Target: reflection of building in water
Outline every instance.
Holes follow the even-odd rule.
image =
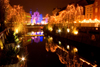
[[[71,58],[69,52],[63,48],[57,45],[58,44],[50,43],[46,43],[46,47],[47,53],[49,51],[53,52],[57,52],[56,53],[58,56],[61,63],[66,65],[66,67],[75,67],[73,66],[78,67],[82,67],[82,63],[83,64],[76,56],[77,55],[73,55]]]
[[[35,43],[38,43],[43,41],[43,36],[34,36],[36,37],[32,37],[32,41],[30,42],[33,42],[33,39]]]

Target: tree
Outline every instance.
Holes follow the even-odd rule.
[[[5,22],[5,0],[0,0],[0,33],[2,31],[6,28],[5,25],[4,20]]]

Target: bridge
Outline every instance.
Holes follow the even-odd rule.
[[[35,36],[45,36],[43,35],[26,35],[28,34],[24,35],[25,36],[32,36],[30,37]]]
[[[39,31],[44,29],[42,28],[46,25],[26,25],[25,29],[26,27],[26,33],[34,31]],[[27,36],[28,36],[28,35],[27,34]]]
[[[46,25],[26,25],[26,28],[42,28]]]

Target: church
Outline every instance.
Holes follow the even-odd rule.
[[[32,10],[30,10],[31,18],[31,23],[32,25],[37,24],[46,24],[48,22],[44,21],[43,22],[43,18],[42,14],[39,13],[37,9],[36,12],[32,13]]]

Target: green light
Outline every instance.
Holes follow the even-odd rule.
[[[32,40],[30,39],[28,40],[26,41],[28,42]]]
[[[25,16],[30,18],[32,17],[30,16]]]

